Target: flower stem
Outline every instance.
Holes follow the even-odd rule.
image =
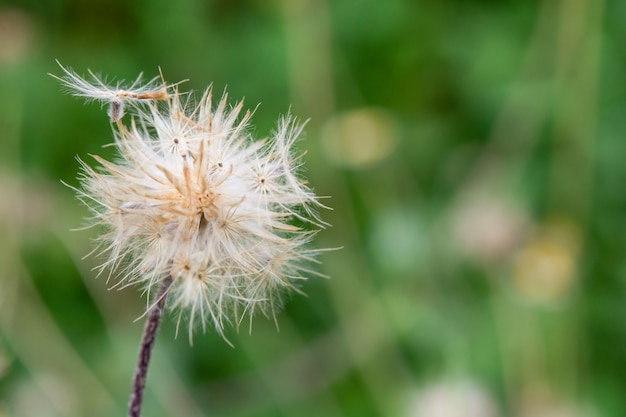
[[[139,417],[140,415],[149,362],[154,344],[161,317],[162,311],[164,307],[168,290],[172,282],[172,278],[168,276],[162,282],[159,287],[155,298],[156,302],[151,308],[148,314],[147,320],[145,324],[135,372],[133,385],[129,403],[129,417]]]

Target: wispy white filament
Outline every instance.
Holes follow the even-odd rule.
[[[242,101],[229,108],[226,94],[214,105],[210,87],[197,103],[179,93],[178,87],[154,80],[142,86],[139,79],[128,88],[110,87],[90,71],[93,80],[89,81],[64,68],[65,75],[59,79],[74,95],[108,103],[119,158],[114,163],[93,155],[100,166],[95,169],[81,161],[83,169],[79,197],[92,211],[94,224],[103,226],[100,248],[107,257],[100,270],[116,271],[121,284],[142,284],[151,293],[166,276],[174,279],[169,291],[170,305],[189,318],[190,337],[196,322],[204,329],[210,324],[221,334],[228,321],[238,325],[244,315],[260,311],[267,315],[274,315],[284,289],[297,289],[298,282],[313,272],[305,266],[314,260],[318,251],[306,247],[315,231],[305,231],[293,223],[324,226],[315,212],[322,204],[297,173],[302,159],[292,151],[303,126],[290,116],[282,117],[272,137],[259,141],[252,140],[248,130],[251,113],[246,111],[241,117]],[[130,116],[129,125],[121,122],[125,110]]]

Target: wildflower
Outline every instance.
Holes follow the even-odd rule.
[[[257,311],[274,318],[284,289],[297,289],[299,282],[312,272],[307,267],[319,250],[306,248],[315,231],[302,228],[308,223],[318,227],[325,226],[315,212],[323,205],[297,173],[302,163],[301,155],[294,154],[293,147],[304,127],[289,115],[280,119],[277,130],[267,139],[255,142],[249,133],[250,111],[242,114],[243,102],[229,108],[225,93],[214,107],[212,89],[208,88],[196,105],[191,94],[180,93],[177,86],[155,79],[143,85],[139,77],[129,87],[109,86],[90,71],[91,80],[87,80],[62,67],[65,73],[60,79],[63,85],[76,96],[108,104],[119,160],[111,162],[93,154],[100,167],[95,169],[82,161],[82,188],[75,191],[93,214],[93,224],[103,226],[99,249],[108,257],[99,270],[118,271],[120,285],[140,284],[152,296],[148,309],[166,295],[181,318],[188,315],[190,339],[196,322],[205,330],[209,323],[222,335],[226,323],[239,325],[242,318]],[[156,289],[171,281],[165,292],[156,298]],[[129,124],[122,123],[125,109],[131,117]]]

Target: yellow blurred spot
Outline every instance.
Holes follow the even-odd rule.
[[[539,231],[516,255],[514,262],[513,284],[518,294],[528,301],[532,302],[549,304],[559,301],[570,293],[574,287],[581,239],[580,231],[577,225],[563,220],[557,220],[544,225]]]
[[[397,141],[395,124],[391,115],[383,109],[363,108],[341,114],[329,120],[323,128],[322,133],[324,147],[330,158],[339,165],[356,168],[367,166],[386,158],[393,150]]]
[[[517,411],[516,415],[520,417],[585,417],[598,415],[594,412],[588,406],[560,397],[547,386],[541,383],[535,383],[522,388],[516,405]]]

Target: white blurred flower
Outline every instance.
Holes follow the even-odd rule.
[[[482,386],[470,381],[458,380],[460,381],[444,381],[429,385],[417,392],[410,402],[407,417],[495,417],[498,415],[497,408],[492,398],[489,394]]]
[[[504,197],[479,193],[462,200],[453,214],[452,221],[452,234],[457,247],[467,256],[487,264],[496,263],[508,258],[524,238],[528,228],[528,220],[525,212],[520,205]]]
[[[305,267],[319,251],[305,248],[314,233],[293,225],[293,221],[324,226],[315,211],[322,205],[296,172],[302,162],[292,149],[303,128],[290,115],[281,119],[272,137],[255,142],[248,132],[250,111],[239,117],[243,102],[229,109],[226,93],[214,108],[210,87],[197,104],[179,92],[177,87],[153,80],[144,86],[137,80],[129,88],[109,87],[91,72],[93,83],[66,69],[61,82],[76,95],[126,107],[132,118],[129,126],[122,124],[123,111],[113,107],[109,109],[119,158],[114,163],[93,155],[101,168],[95,169],[83,162],[82,189],[77,191],[81,200],[92,210],[95,224],[104,226],[100,249],[109,256],[100,269],[119,270],[123,284],[142,284],[149,292],[170,276],[173,281],[167,295],[173,307],[190,318],[189,334],[191,338],[194,322],[200,321],[203,331],[210,322],[222,336],[225,324],[234,321],[237,326],[242,317],[257,310],[272,317],[280,303],[280,291],[286,288],[295,289],[306,273],[314,273]]]

